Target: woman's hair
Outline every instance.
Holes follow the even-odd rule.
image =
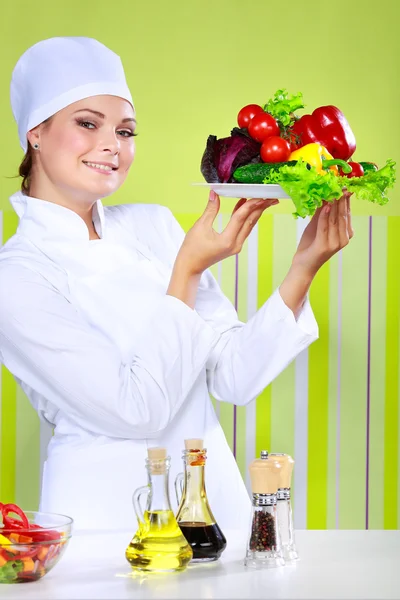
[[[22,177],[21,190],[24,194],[29,195],[30,180],[32,167],[33,163],[33,155],[32,157],[33,152],[32,148],[30,144],[29,144],[25,155],[19,167],[19,176]]]
[[[24,194],[29,195],[30,183],[31,174],[32,172],[34,151],[28,141],[27,150],[23,159],[19,167],[19,176],[22,177],[21,190]],[[49,126],[52,117],[50,117],[41,123]]]

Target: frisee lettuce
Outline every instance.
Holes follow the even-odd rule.
[[[280,89],[275,94],[264,106],[264,110],[270,114],[281,123],[284,127],[291,125],[294,121],[293,112],[301,108],[304,108],[303,97],[301,93],[289,96],[286,89]]]
[[[273,169],[264,180],[264,184],[279,184],[292,200],[296,208],[295,217],[301,217],[312,216],[318,207],[322,205],[323,201],[332,201],[341,197],[344,189],[355,194],[357,198],[382,205],[386,204],[388,200],[386,193],[387,189],[393,187],[395,180],[395,161],[389,159],[385,166],[379,170],[368,173],[362,177],[350,179],[346,177],[336,176],[331,170],[321,175],[314,167],[310,167],[305,161],[299,161],[293,166],[283,166],[277,171]]]

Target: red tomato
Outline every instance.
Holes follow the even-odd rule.
[[[273,136],[267,138],[262,144],[260,152],[261,158],[264,162],[269,163],[286,162],[291,154],[291,150],[290,143],[286,140],[278,136]]]
[[[253,118],[250,122],[248,127],[248,131],[251,137],[257,141],[261,143],[267,138],[273,136],[278,136],[280,132],[278,124],[276,120],[269,114],[263,111],[263,112],[256,115]]]
[[[241,128],[247,128],[250,122],[255,115],[264,111],[262,107],[256,104],[249,104],[242,108],[239,112],[237,118],[238,126]]]
[[[348,162],[348,166],[352,167],[352,171],[349,173],[343,173],[342,169],[338,169],[341,176],[345,176],[348,178],[356,177],[360,177],[364,175],[364,171],[363,167],[359,163],[353,162]]]

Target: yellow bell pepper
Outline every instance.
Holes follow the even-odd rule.
[[[0,535],[0,545],[11,545],[12,543],[8,538],[1,534]]]
[[[338,169],[336,165],[340,165],[344,173],[352,171],[350,166],[344,161],[339,159],[334,159],[325,147],[318,143],[310,143],[292,152],[288,159],[289,161],[296,160],[303,160],[312,166],[315,167],[318,173],[325,174],[327,169],[333,171],[335,175],[338,175]]]
[[[35,564],[32,558],[30,557],[24,557],[23,559],[22,557],[23,567],[23,571],[25,572],[29,572],[34,571],[35,565]]]

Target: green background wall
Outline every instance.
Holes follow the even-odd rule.
[[[121,55],[136,104],[138,122],[137,155],[127,183],[109,202],[152,202],[168,205],[187,229],[205,208],[206,192],[190,185],[201,180],[199,164],[207,136],[212,133],[222,137],[228,134],[242,105],[252,102],[263,103],[281,86],[292,92],[302,91],[309,111],[322,104],[334,104],[343,110],[356,133],[358,149],[355,158],[383,163],[386,158],[400,159],[398,74],[400,69],[399,12],[397,0],[382,0],[370,9],[365,2],[339,0],[329,5],[319,0],[275,2],[256,0],[246,3],[235,0],[173,0],[169,1],[125,0],[87,2],[72,0],[62,6],[48,0],[37,3],[16,0],[0,10],[0,111],[2,118],[0,153],[0,221],[3,243],[15,230],[17,224],[7,199],[19,186],[14,176],[22,156],[9,104],[9,82],[12,68],[23,51],[38,40],[58,35],[84,35],[98,38]],[[320,327],[320,340],[301,356],[249,407],[237,409],[220,403],[216,409],[245,479],[248,463],[262,447],[295,455],[294,501],[296,526],[314,528],[398,528],[400,511],[399,443],[400,287],[398,273],[400,246],[400,196],[398,186],[391,194],[391,201],[385,208],[352,202],[356,235],[350,247],[322,270],[312,288],[311,299]],[[304,223],[291,218],[291,201],[285,201],[265,215],[238,259],[232,258],[213,270],[224,290],[237,307],[241,319],[246,320],[279,284],[287,269]],[[35,413],[4,367],[1,374],[0,500],[16,502],[33,509],[38,503],[40,471],[49,432],[40,425]],[[235,201],[224,199],[217,227],[224,226]]]

